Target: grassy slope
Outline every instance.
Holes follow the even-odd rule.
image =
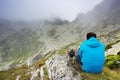
[[[108,69],[105,65],[103,72],[100,74],[92,74],[81,71],[79,67],[77,65],[76,70],[78,70],[81,74],[82,80],[120,80],[120,75],[119,77],[120,73],[118,70],[112,70]],[[15,80],[16,78],[16,76],[21,75],[21,79],[24,80],[29,80],[31,75],[30,74],[28,75],[24,74],[30,72],[30,68],[32,67],[28,67],[24,65],[19,68],[15,69],[14,69],[7,71],[1,71],[0,74],[0,80]],[[37,62],[33,65],[35,68],[36,69],[40,68],[41,66],[45,65],[45,61],[49,58],[54,54],[57,53],[63,55],[67,52],[66,51],[70,49],[70,46],[75,46],[79,44],[79,42],[75,42],[77,43],[73,43],[60,50],[52,52],[49,52],[48,55],[47,55],[41,59],[41,60]],[[45,75],[44,80],[48,80],[48,77],[46,68],[44,68]]]
[[[104,69],[102,73],[98,74],[92,74],[81,71],[80,72],[83,80],[120,80],[120,75],[119,77],[120,73],[119,75],[116,71],[108,69],[107,67],[104,67]]]
[[[0,42],[0,55],[1,59],[3,56],[3,60],[5,62],[2,62],[1,60],[0,62],[0,66],[3,65],[4,65],[4,63],[6,64],[6,62],[15,61],[15,64],[18,64],[22,58],[23,62],[30,56],[37,53],[39,49],[39,47],[40,49],[42,45],[43,47],[43,43],[39,41],[36,40],[38,40],[38,36],[30,29],[23,29],[25,30],[21,30],[21,32],[18,32],[10,36],[4,40],[5,41]]]

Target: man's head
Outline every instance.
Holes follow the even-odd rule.
[[[93,32],[89,32],[89,34],[88,32],[86,36],[87,40],[91,38],[91,37],[95,37],[96,39],[96,34]]]

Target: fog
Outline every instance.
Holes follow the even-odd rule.
[[[56,18],[56,17],[64,20],[68,20],[70,21],[74,20],[78,13],[86,13],[94,8],[95,6],[96,5],[103,1],[104,0],[0,0],[0,19],[6,19],[15,21],[18,20],[30,21],[37,20],[42,20],[47,19]]]

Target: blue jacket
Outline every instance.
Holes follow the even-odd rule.
[[[82,69],[87,72],[94,73],[98,73],[102,72],[104,66],[105,58],[105,47],[103,43],[102,43],[97,39],[93,37],[89,38],[91,39],[84,41],[80,46],[80,50],[79,48],[78,55],[80,56],[82,64]]]

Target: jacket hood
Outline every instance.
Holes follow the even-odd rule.
[[[86,40],[85,44],[86,44],[91,47],[98,47],[100,44],[100,42],[98,41],[99,40],[93,37],[92,37],[88,40]]]

